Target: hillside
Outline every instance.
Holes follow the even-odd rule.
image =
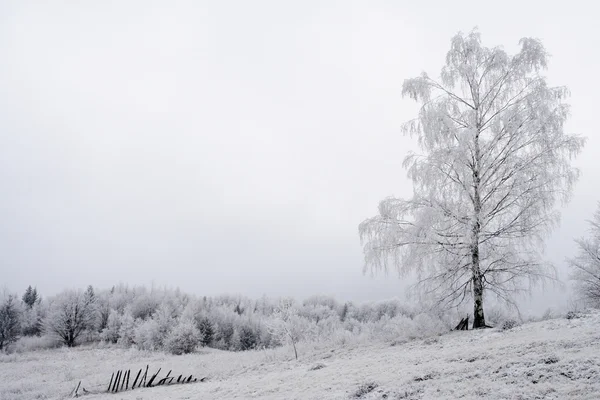
[[[300,361],[293,360],[289,348],[237,353],[203,349],[199,354],[177,356],[111,348],[84,348],[49,350],[0,356],[0,398],[5,400],[65,398],[80,379],[84,388],[94,392],[105,390],[112,371],[124,368],[139,369],[150,363],[150,368],[172,369],[174,374],[185,373],[207,378],[205,382],[122,392],[117,395],[103,393],[84,395],[85,399],[253,399],[346,399],[354,397],[361,385],[373,382],[378,386],[360,398],[369,399],[595,399],[600,398],[600,312],[594,311],[572,319],[558,319],[528,324],[505,331],[494,329],[452,333],[439,337],[405,343],[310,347],[306,345],[299,347]],[[312,370],[319,363],[321,368]]]

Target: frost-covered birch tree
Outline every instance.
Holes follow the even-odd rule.
[[[578,253],[576,257],[568,260],[569,264],[573,271],[571,278],[575,281],[575,288],[579,296],[588,304],[596,307],[600,306],[600,203],[594,215],[592,220],[588,221],[590,225],[590,230],[591,236],[587,238],[582,238],[575,240],[578,247]]]
[[[365,256],[365,270],[386,270],[393,264],[402,275],[416,270],[418,278],[416,286],[445,304],[456,304],[472,299],[474,303],[474,328],[485,327],[484,294],[492,293],[510,303],[515,293],[529,290],[531,285],[555,276],[553,266],[542,260],[543,240],[558,221],[557,203],[567,201],[579,173],[570,163],[586,143],[582,137],[565,133],[564,126],[569,109],[565,101],[569,91],[564,87],[550,87],[542,73],[548,63],[548,55],[539,39],[525,38],[520,41],[520,52],[510,56],[500,47],[489,48],[482,46],[479,32],[474,31],[468,35],[458,34],[454,37],[439,79],[435,79],[426,74],[404,81],[402,93],[421,104],[418,117],[404,125],[404,133],[416,137],[421,152],[409,154],[403,163],[415,188],[411,199],[387,198],[379,204],[379,215],[361,222],[359,230]]]
[[[299,318],[298,311],[294,306],[292,299],[282,299],[278,307],[275,308],[272,315],[273,319],[272,322],[268,325],[268,329],[272,336],[282,344],[288,343],[292,345],[296,360],[298,359],[297,344],[303,337],[307,329],[306,323]]]

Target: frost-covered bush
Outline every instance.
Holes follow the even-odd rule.
[[[165,341],[165,349],[171,353],[177,355],[191,353],[200,342],[202,335],[195,325],[193,321],[186,319],[178,321],[180,322],[169,332]]]
[[[541,315],[541,320],[544,321],[558,318],[559,314],[556,310],[550,307],[551,308],[546,309],[546,310],[542,316]]]
[[[580,314],[578,312],[574,311],[571,310],[566,313],[565,318],[569,320],[576,319],[580,318]]]
[[[404,341],[418,337],[417,333],[417,329],[413,320],[405,316],[399,316],[392,318],[385,316],[376,322],[369,324],[371,328],[370,335],[372,340],[378,338],[380,338],[386,341],[391,341],[395,342],[400,341]]]
[[[30,307],[26,307],[21,316],[21,334],[25,336],[38,336],[42,333],[43,329],[43,321],[46,314],[46,308],[38,300],[34,305]]]
[[[512,329],[520,325],[520,324],[517,320],[510,318],[505,319],[507,320],[502,321],[502,322],[500,325],[500,329],[503,330],[503,331]]]
[[[451,329],[443,323],[440,319],[426,313],[422,313],[415,316],[413,320],[415,327],[416,331],[416,335],[418,338],[422,338],[434,336],[438,336],[448,332]]]
[[[129,309],[125,309],[125,312],[121,318],[118,336],[118,343],[126,346],[130,346],[131,344],[135,344],[135,327],[136,329],[135,321]]]
[[[121,323],[120,316],[116,310],[111,310],[109,314],[107,319],[106,326],[102,331],[100,336],[101,340],[112,343],[117,343],[119,338],[119,334]]]
[[[215,339],[218,348],[228,350],[226,349],[230,349],[233,341],[233,337],[235,332],[233,323],[229,321],[221,321],[217,323]]]
[[[309,329],[309,334],[314,340],[319,341],[327,340],[334,332],[344,329],[343,324],[340,320],[338,315],[333,315],[319,321],[318,323],[314,324],[314,329]]]
[[[62,342],[53,336],[47,335],[41,336],[24,336],[18,339],[11,348],[11,351],[18,353],[23,353],[33,351],[51,349],[57,348],[62,346]]]
[[[239,336],[239,349],[242,351],[253,349],[257,347],[258,338],[251,326],[247,325],[241,326],[238,334]]]
[[[171,329],[175,323],[175,318],[172,317],[172,309],[167,305],[161,305],[152,318],[144,321],[135,329],[134,336],[135,343],[140,349],[147,350],[159,350],[164,348],[165,341]]]
[[[148,293],[143,293],[134,299],[130,307],[131,315],[136,319],[140,319],[145,320],[151,317],[156,312],[160,305],[160,300],[157,298],[158,297]]]
[[[499,327],[502,323],[504,321],[510,318],[508,314],[507,310],[501,307],[496,305],[497,306],[490,306],[486,311],[485,318],[486,316],[486,322],[490,325],[494,327]]]
[[[134,334],[134,341],[138,349],[151,351],[160,350],[165,339],[159,329],[158,323],[152,319],[143,320],[135,329]]]
[[[353,333],[346,330],[340,330],[342,331],[337,331],[333,333],[329,339],[330,342],[336,346],[344,346],[352,342],[356,339],[358,335],[354,334]]]
[[[318,323],[323,320],[330,318],[334,318],[339,321],[339,316],[336,310],[323,305],[305,305],[299,309],[298,314],[303,317],[311,321]]]

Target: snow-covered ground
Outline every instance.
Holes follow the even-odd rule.
[[[361,385],[375,383],[377,387],[360,398],[369,399],[600,399],[600,312],[594,311],[575,319],[560,319],[528,324],[505,331],[493,329],[452,333],[439,337],[393,345],[384,343],[348,346],[300,345],[299,350],[300,360],[294,360],[290,348],[234,353],[207,349],[191,355],[175,356],[114,348],[82,348],[49,350],[0,356],[0,400],[65,398],[81,379],[83,388],[98,394],[86,394],[84,398],[95,399],[346,399],[355,397]],[[112,372],[118,369],[137,370],[149,364],[152,373],[160,366],[165,373],[171,369],[176,376],[182,373],[207,378],[205,382],[133,390],[116,394],[98,393],[106,390]]]

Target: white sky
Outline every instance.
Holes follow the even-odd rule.
[[[522,36],[540,37],[553,57],[547,74],[551,83],[571,88],[572,115],[567,130],[587,135],[589,143],[577,162],[583,172],[572,201],[563,211],[563,224],[549,243],[548,255],[567,278],[564,257],[574,255],[573,237],[586,234],[585,219],[590,218],[600,197],[597,190],[600,172],[596,149],[600,145],[594,121],[597,114],[600,35],[596,8],[591,1],[505,1],[501,4],[476,1],[221,1],[0,1],[0,284],[20,293],[31,283],[45,296],[68,287],[108,287],[119,282],[174,287],[202,295],[228,293],[306,296],[319,293],[360,301],[401,295],[404,284],[393,275],[373,278],[362,275],[363,258],[357,231],[358,223],[376,213],[379,200],[389,195],[409,197],[413,191],[400,162],[413,143],[399,133],[401,123],[415,116],[416,106],[401,97],[401,83],[425,70],[437,76],[454,33],[479,27],[486,46],[503,45],[512,54]],[[534,300],[537,308],[564,302],[568,294],[556,290]]]

